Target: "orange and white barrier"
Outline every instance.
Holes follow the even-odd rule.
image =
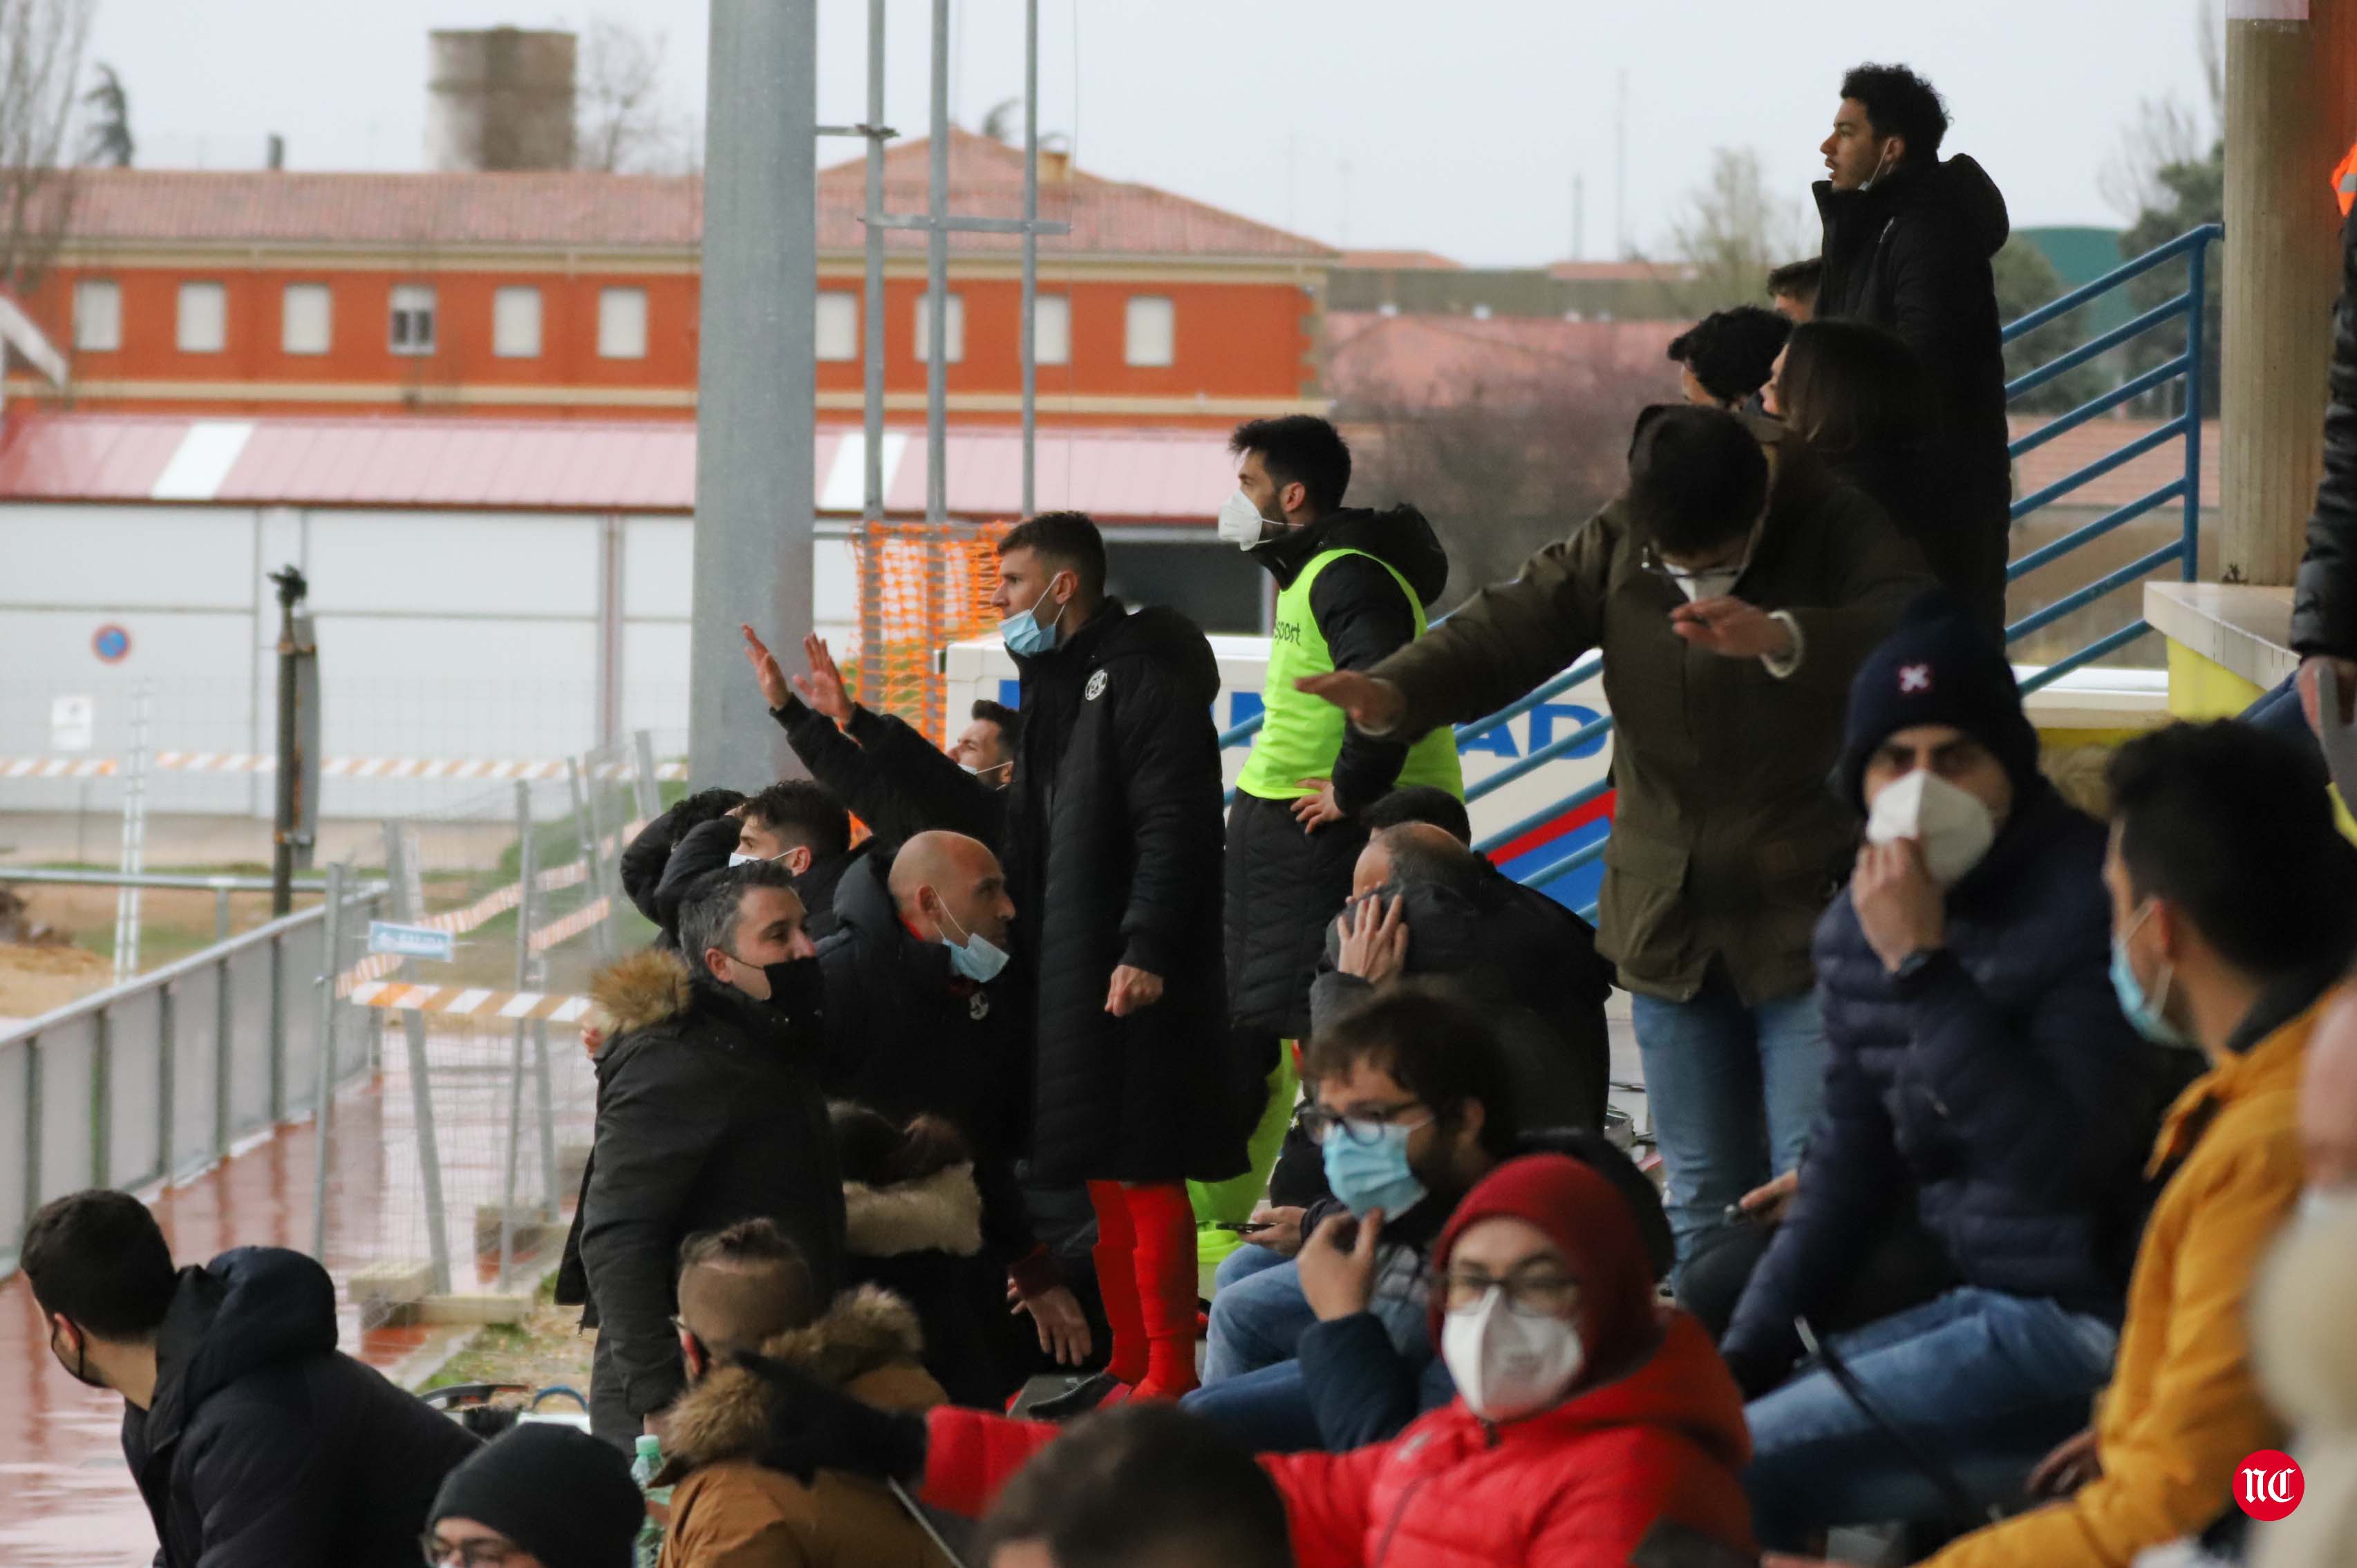
[[[525,992],[501,992],[470,987],[425,985],[394,982],[369,982],[354,987],[350,997],[352,1004],[379,1008],[484,1020],[511,1021],[544,1019],[561,1024],[576,1022],[587,1013],[592,1004],[587,997]]]

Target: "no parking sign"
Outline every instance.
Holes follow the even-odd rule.
[[[122,662],[132,650],[132,638],[126,628],[115,623],[108,623],[98,628],[92,636],[91,644],[93,652],[102,662],[112,664]]]

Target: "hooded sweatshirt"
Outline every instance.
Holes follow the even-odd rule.
[[[276,1248],[240,1248],[221,1254],[206,1266],[185,1268],[156,1339],[157,1382],[147,1410],[126,1405],[122,1434],[125,1456],[156,1528],[162,1568],[273,1568],[332,1563],[343,1568],[411,1568],[442,1477],[479,1446],[464,1429],[338,1349],[334,1286],[323,1267],[302,1253]]]
[[[1534,1564],[1620,1567],[1656,1529],[1679,1528],[1742,1552],[1751,1548],[1748,1508],[1738,1477],[1750,1453],[1739,1393],[1697,1322],[1652,1301],[1651,1270],[1633,1214],[1608,1179],[1565,1155],[1542,1155],[1507,1162],[1468,1194],[1444,1231],[1434,1262],[1443,1271],[1458,1238],[1480,1220],[1507,1214],[1539,1226],[1571,1261],[1584,1285],[1578,1318],[1590,1368],[1557,1404],[1507,1423],[1483,1421],[1459,1399],[1418,1419],[1394,1440],[1350,1452],[1261,1456],[1286,1498],[1296,1561],[1306,1568],[1462,1568]],[[1028,1455],[1055,1437],[1056,1427],[942,1408],[928,1416],[925,1500],[959,1512],[979,1512]]]

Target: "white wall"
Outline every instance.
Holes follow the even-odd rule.
[[[0,504],[0,758],[50,755],[50,705],[57,695],[89,694],[97,701],[96,756],[129,756],[133,689],[152,682],[156,749],[266,752],[274,746],[277,607],[264,574],[290,562],[307,572],[322,652],[325,748],[330,756],[556,757],[594,744],[598,718],[600,571],[606,518],[599,514],[293,510],[130,504],[86,506]],[[651,729],[663,756],[684,750],[693,525],[684,516],[639,515],[620,518],[621,730]],[[328,779],[322,803],[331,817],[451,809],[503,786]],[[267,813],[269,790],[247,777],[160,773],[150,787],[152,811]],[[857,624],[856,572],[850,545],[838,535],[813,545],[817,628],[845,654]],[[118,810],[119,781],[0,780],[0,811]],[[90,650],[92,634],[110,622],[130,629],[134,650],[121,664],[104,665]]]

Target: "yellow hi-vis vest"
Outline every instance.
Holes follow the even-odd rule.
[[[1367,552],[1335,548],[1314,556],[1278,597],[1263,695],[1265,716],[1237,784],[1238,790],[1266,800],[1294,800],[1314,792],[1298,780],[1330,777],[1344,739],[1347,723],[1343,711],[1326,700],[1295,690],[1296,678],[1334,671],[1330,650],[1311,607],[1311,588],[1323,569],[1336,559]],[[1461,771],[1452,727],[1443,725],[1411,746],[1394,787],[1436,786],[1463,797]],[[1426,618],[1416,596],[1396,568],[1370,554],[1394,578],[1411,607],[1417,637],[1426,630]]]

